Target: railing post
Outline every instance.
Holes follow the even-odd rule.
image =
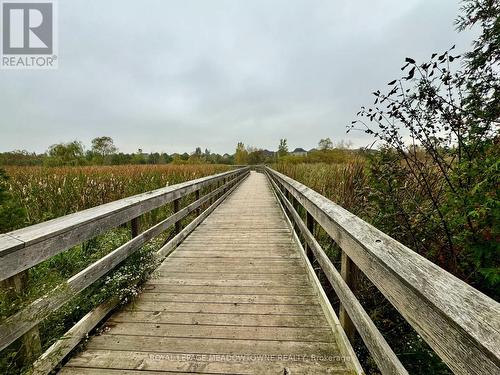
[[[131,225],[131,234],[132,238],[134,238],[138,236],[140,232],[140,217],[136,217],[132,219],[130,223]]]
[[[306,226],[310,233],[314,236],[314,230],[315,222],[313,217],[306,209]],[[305,240],[305,245],[306,253],[309,259],[312,260],[313,256],[312,250]]]
[[[355,265],[345,252],[341,250],[341,269],[340,273],[342,277],[353,293],[355,292],[356,285],[355,284],[355,275],[357,267]],[[353,343],[355,338],[356,330],[354,325],[347,312],[342,304],[340,304],[339,315],[339,320],[347,336],[351,343]]]
[[[227,179],[225,178],[223,178],[222,183],[220,186],[222,186],[226,185],[227,181]],[[224,192],[224,191],[220,194],[222,195]]]
[[[38,326],[34,326],[16,341],[19,351],[17,362],[20,367],[31,365],[41,353],[41,344]],[[8,291],[8,297],[15,298],[22,294],[27,287],[28,281],[28,271],[26,270],[0,282],[0,287]]]
[[[180,202],[181,198],[180,198],[173,200],[173,205],[174,213],[178,212],[180,209]],[[181,231],[182,229],[181,222],[180,220],[175,223],[175,227],[174,232],[175,234],[179,234]]]
[[[196,190],[195,193],[195,201],[198,201],[200,198],[200,190]],[[199,216],[201,212],[201,207],[197,208],[195,212],[196,212],[196,216]]]

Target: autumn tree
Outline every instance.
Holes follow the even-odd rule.
[[[240,165],[244,165],[248,163],[248,152],[245,147],[245,146],[242,142],[238,142],[236,149],[235,156],[235,164]]]

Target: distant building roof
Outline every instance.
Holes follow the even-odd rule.
[[[307,153],[307,151],[305,149],[301,148],[297,148],[291,153]]]

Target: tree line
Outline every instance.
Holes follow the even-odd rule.
[[[0,153],[0,165],[33,166],[67,166],[100,165],[153,164],[229,164],[244,165],[267,164],[286,161],[294,163],[301,162],[341,162],[356,151],[346,151],[351,145],[340,142],[335,145],[329,137],[320,140],[317,147],[304,154],[296,155],[289,151],[287,139],[280,139],[276,152],[250,146],[245,146],[243,142],[238,142],[234,153],[221,155],[206,149],[202,151],[201,147],[197,147],[192,153],[176,153],[170,154],[163,152],[144,153],[141,148],[134,153],[124,153],[119,151],[111,137],[107,136],[102,136],[92,139],[90,149],[86,149],[82,142],[76,140],[64,143],[58,143],[50,146],[45,153],[39,154],[22,150]]]
[[[160,153],[156,152],[146,153],[140,148],[135,153],[129,153],[119,152],[112,138],[107,136],[102,136],[92,139],[90,148],[86,149],[82,142],[76,140],[68,142],[51,145],[45,153],[39,154],[22,150],[0,153],[0,165],[34,166],[39,165],[50,166],[111,165],[140,164],[166,164],[170,163],[191,164],[201,164],[205,163],[216,164],[233,164],[233,159],[231,155],[221,155],[211,152],[207,148],[203,153],[200,147],[197,147],[193,153],[177,153],[169,154],[164,152]]]

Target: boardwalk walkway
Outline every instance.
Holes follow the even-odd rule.
[[[349,374],[347,363],[339,360],[341,346],[345,344],[331,325],[331,316],[325,313],[304,259],[265,176],[253,171],[248,178],[165,260],[136,301],[110,317],[105,333],[91,338],[84,351],[73,357],[62,370],[60,374],[143,374],[176,373],[227,374]]]

